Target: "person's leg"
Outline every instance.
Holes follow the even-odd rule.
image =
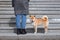
[[[24,13],[22,16],[22,31],[23,29],[22,33],[25,34],[26,34],[26,29],[25,31],[26,23],[26,15]]]
[[[21,27],[20,22],[20,15],[16,15],[16,28],[21,28],[20,25]]]
[[[25,29],[26,23],[26,15],[22,15],[22,29]]]
[[[21,15],[18,15],[17,13],[16,18],[16,22],[17,34],[21,34],[21,29],[20,18]]]

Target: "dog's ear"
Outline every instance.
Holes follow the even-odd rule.
[[[34,15],[34,17],[35,17],[35,16]]]

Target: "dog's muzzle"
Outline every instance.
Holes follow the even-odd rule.
[[[30,22],[33,23],[33,21]]]

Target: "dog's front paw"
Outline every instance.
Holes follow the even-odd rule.
[[[37,32],[34,32],[35,35]]]
[[[44,33],[47,34],[47,32]]]

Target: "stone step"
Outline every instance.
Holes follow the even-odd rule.
[[[6,26],[4,27],[16,27],[16,24],[14,23],[0,23],[0,26],[2,27]],[[50,26],[48,27],[58,27],[56,26],[60,27],[60,24],[55,24],[57,23],[53,24],[52,23],[48,25]],[[27,22],[26,27],[29,28],[33,28],[32,22],[31,24],[29,24]],[[43,25],[39,25],[38,28],[41,27],[43,27]]]
[[[0,0],[1,1],[13,1],[11,0]]]
[[[39,10],[44,11],[48,11],[46,10],[50,11],[48,10],[53,11],[59,11],[60,9],[60,8],[38,8],[40,7],[37,8],[33,7],[35,8],[31,7],[33,8],[29,8],[29,12],[30,10],[35,11],[33,10],[38,11],[36,10],[41,11]],[[14,8],[0,8],[0,11],[14,11]]]
[[[0,11],[14,11],[14,8],[0,8]]]
[[[29,8],[29,11],[60,11],[60,8]]]
[[[59,26],[60,28],[60,24],[49,24],[48,27],[49,29],[51,26],[51,29],[56,28],[56,30]],[[28,24],[26,24],[26,28],[33,28],[34,26],[33,27],[32,23]],[[44,26],[42,25],[40,25],[36,28],[44,28]],[[13,24],[12,23],[12,25],[13,25]],[[15,27],[15,26],[14,25],[14,27]]]
[[[0,33],[16,33],[16,30],[12,30],[6,29],[0,29]],[[60,30],[48,30],[47,34],[48,33],[60,33]],[[34,30],[32,29],[26,29],[26,32],[29,33],[34,33]],[[37,30],[38,32],[36,33],[45,33],[45,31],[41,29]]]
[[[2,22],[6,21],[7,22],[12,21],[16,21],[16,19],[14,18],[7,18],[3,19],[5,18],[0,18],[0,21],[4,21]],[[51,22],[55,23],[53,22],[58,23],[60,22],[60,19],[49,19],[49,23],[53,23]],[[31,23],[31,22],[30,18],[27,18],[26,21],[27,23]]]
[[[30,1],[29,4],[37,4],[48,5],[48,4],[51,5],[59,5],[60,3],[60,1],[37,1],[33,0],[35,1]],[[0,1],[0,5],[11,5],[12,4],[11,1]]]
[[[34,0],[34,1],[30,1],[29,4],[34,4],[35,1],[35,5],[36,4],[60,4],[60,1],[36,1]],[[12,4],[11,1],[0,1],[1,4],[0,5],[3,4],[1,5],[6,4],[10,4],[8,5]]]
[[[41,34],[41,35],[40,34],[34,35],[34,34],[31,36],[31,34],[29,34],[26,36],[23,35],[22,37],[19,36],[19,38],[20,40],[53,40],[54,39],[54,40],[59,40],[60,39],[59,36],[57,34],[56,35],[51,35],[51,34]],[[48,35],[50,35],[48,36]],[[34,35],[34,36],[33,35]],[[57,36],[56,35],[57,35]]]
[[[11,5],[12,3],[8,1],[0,1],[0,5]]]
[[[17,21],[13,19],[7,20],[3,19],[5,20],[1,20],[0,23],[15,23]],[[55,19],[50,19],[49,22],[51,24],[60,24],[60,19],[58,20],[59,19],[53,20]],[[30,19],[28,19],[27,18],[26,23],[31,23]]]
[[[37,17],[35,18],[41,18],[45,15],[47,15],[50,21],[50,18],[52,20],[56,19],[59,20],[60,16],[60,15],[56,14],[58,15],[53,14],[55,15],[50,14],[52,15],[42,14],[37,15],[39,14],[34,15]],[[5,13],[0,13],[0,17],[1,21],[3,19],[10,19],[14,18],[14,20],[16,16],[15,15],[11,13],[12,14],[8,13],[3,14]],[[26,19],[31,19],[29,17],[30,15],[25,16],[28,18]],[[31,13],[31,15],[32,15],[32,14]]]
[[[0,27],[0,33],[16,33],[17,29],[16,31],[16,27]],[[48,32],[46,33],[60,33],[60,27],[48,27]],[[34,28],[26,28],[27,33],[34,33]],[[44,28],[38,28],[37,31],[39,33],[44,33],[44,31],[45,33]]]
[[[60,5],[38,5],[40,4],[34,5],[36,4],[32,5],[32,4],[28,6],[31,8],[60,8]]]
[[[60,1],[60,0],[29,0],[32,1]],[[0,0],[1,1],[13,1],[11,0]]]
[[[29,0],[32,1],[60,1],[60,0]],[[13,1],[11,0],[0,0],[1,1]]]
[[[58,33],[51,33],[45,34],[37,33],[38,34],[29,33],[24,35],[20,34],[22,35],[17,35],[14,33],[0,33],[0,39],[3,40],[60,40],[60,34]]]
[[[43,5],[59,5],[60,3],[60,1],[57,2],[53,1],[47,1],[49,2],[45,1],[40,2],[42,1],[32,1],[28,4],[30,4],[34,5],[32,4],[40,5],[38,4]]]
[[[29,5],[30,8],[60,8],[60,5]],[[12,5],[0,5],[0,8],[10,8],[8,7],[12,8]]]
[[[51,5],[47,4],[29,4],[29,8],[60,8],[60,5],[58,4],[54,5],[56,4],[53,5],[52,3]],[[6,7],[4,8],[11,7],[12,7],[12,4],[8,5],[5,4],[1,5],[0,6],[1,8],[3,8]],[[2,6],[3,7],[1,7],[1,6]]]
[[[58,15],[60,15],[60,11],[29,11],[29,14],[33,14],[38,15],[36,14],[40,15],[38,14],[49,15],[55,15],[53,14]]]
[[[29,11],[29,14],[31,15],[35,14],[33,15],[60,15],[60,11]],[[13,11],[0,11],[0,13],[6,13],[13,14],[15,12]]]
[[[58,24],[50,24],[48,27],[49,30],[60,30],[60,25]],[[8,27],[10,26],[4,26],[6,27],[2,26],[4,27],[0,26],[0,30],[4,30],[2,29],[7,30],[12,30],[16,28],[15,23],[13,28],[13,26]],[[28,24],[26,24],[26,29],[34,29],[33,26],[34,25]],[[45,28],[42,26],[38,26],[37,28],[39,29],[40,28]],[[9,24],[4,24],[7,25]],[[13,24],[12,23],[12,25],[13,25]]]
[[[60,1],[60,0],[29,0],[32,1]]]
[[[37,4],[37,6],[34,2],[34,4],[32,3],[28,3],[30,4],[29,7],[34,7],[32,8],[38,7],[36,8],[40,7],[38,8],[42,7],[40,8],[47,8],[45,7],[50,8],[60,8],[60,5],[56,5],[50,4],[52,5],[48,5],[44,4],[46,5],[42,4],[43,5]],[[12,8],[11,3],[8,5],[7,5],[7,1],[6,3],[3,3],[5,4],[1,3],[2,4],[4,4],[0,6],[10,6],[11,6]],[[8,3],[9,3],[9,2],[8,1]],[[55,4],[55,3],[54,2],[54,4]]]
[[[8,7],[12,8],[12,5],[0,5],[0,8],[10,8]]]
[[[14,11],[0,11],[0,13],[8,13],[6,14],[10,13],[14,13]]]
[[[0,23],[0,27],[5,27],[3,26],[8,27],[15,27],[17,25],[14,23]]]
[[[0,33],[0,40],[17,40],[18,39],[17,34],[13,33]]]

